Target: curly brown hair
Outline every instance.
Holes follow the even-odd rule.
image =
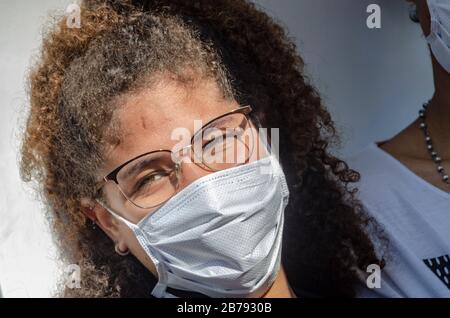
[[[82,267],[82,289],[64,289],[66,297],[148,297],[156,279],[134,256],[120,257],[115,253],[109,238],[82,213],[80,203],[81,197],[94,197],[95,171],[101,164],[105,147],[114,143],[120,130],[114,120],[115,98],[150,83],[164,72],[169,72],[185,83],[192,81],[195,75],[185,71],[189,67],[196,70],[195,76],[204,76],[216,80],[226,98],[233,98],[242,105],[251,104],[263,126],[280,128],[280,158],[291,192],[291,199],[286,211],[283,260],[290,283],[297,295],[338,296],[354,296],[359,271],[365,271],[367,265],[380,262],[367,230],[376,225],[354,198],[354,191],[347,186],[359,179],[359,175],[343,162],[329,153],[329,144],[337,139],[332,120],[315,89],[308,83],[303,73],[303,61],[296,51],[296,47],[280,25],[248,0],[140,0],[84,0],[81,7],[81,28],[68,28],[64,17],[45,35],[40,58],[30,72],[30,95],[31,107],[23,140],[21,163],[21,173],[25,181],[35,181],[45,200],[58,244],[66,261]]]

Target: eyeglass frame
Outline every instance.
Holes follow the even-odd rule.
[[[120,165],[103,177],[101,181],[97,182],[95,186],[95,192],[98,193],[108,181],[113,181],[124,197],[135,206],[142,209],[146,209],[155,207],[159,206],[163,204],[170,199],[173,195],[167,199],[160,203],[151,207],[142,207],[133,202],[123,191],[118,182],[117,176],[121,169],[133,161],[145,156],[149,155],[153,153],[162,152],[167,152],[172,154],[181,152],[188,148],[194,147],[194,139],[198,133],[202,132],[205,128],[213,122],[221,118],[234,114],[242,114],[246,117],[247,121],[251,123],[252,121],[249,115],[253,110],[251,105],[245,105],[232,110],[226,113],[216,117],[210,120],[194,133],[190,140],[190,144],[180,149],[176,152],[168,149],[159,149],[144,153],[133,158],[127,161]],[[180,163],[175,163],[175,169],[171,173],[175,172],[179,174]],[[216,171],[211,169],[208,167],[212,171]]]

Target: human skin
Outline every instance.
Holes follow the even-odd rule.
[[[436,169],[436,165],[430,156],[426,147],[423,132],[419,127],[420,122],[418,119],[397,135],[379,146],[384,150],[393,156],[417,175],[434,186],[450,194],[450,189],[442,180]],[[431,52],[433,70],[435,91],[427,109],[427,123],[429,131],[435,147],[443,161],[442,166],[448,171],[450,171],[450,130],[448,129],[450,120],[450,75],[438,62]],[[430,35],[431,23],[430,13],[427,4],[425,0],[417,0],[413,1],[417,6],[418,14],[423,32],[425,36]],[[418,110],[421,105],[417,105]]]
[[[172,149],[178,141],[172,139],[171,134],[174,129],[184,128],[190,131],[191,136],[194,132],[194,120],[200,120],[204,123],[240,106],[235,100],[227,100],[223,98],[217,85],[213,80],[203,79],[197,81],[192,85],[187,86],[165,75],[151,87],[145,88],[137,92],[118,97],[115,102],[120,106],[115,115],[122,130],[120,143],[112,146],[106,152],[104,165],[98,172],[99,180],[105,175],[123,163],[141,154],[158,149]],[[108,235],[120,251],[129,251],[156,277],[158,276],[155,265],[138,242],[132,230],[122,221],[116,218],[97,202],[89,198],[83,198],[82,203],[83,211],[90,218]],[[179,182],[180,190],[201,177],[212,173],[191,162],[183,162],[182,166],[183,172]],[[281,268],[273,285],[263,297],[293,297],[283,268]],[[106,183],[104,190],[108,201],[114,205],[114,201],[124,200],[113,183]],[[147,214],[150,210],[143,210],[138,214],[132,214],[125,211],[116,211],[131,222],[136,223]],[[256,160],[261,156],[262,152],[253,152],[250,161]]]

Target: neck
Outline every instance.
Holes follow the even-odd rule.
[[[439,111],[442,115],[450,117],[450,74],[446,70],[441,67],[433,56],[433,69],[434,77],[435,93],[432,100],[437,111]]]
[[[450,130],[448,129],[450,122],[450,74],[445,71],[437,62],[433,57],[434,80],[435,84],[435,93],[429,104],[426,121],[431,135],[441,155],[445,159],[450,159]]]
[[[296,298],[295,294],[293,292],[289,286],[285,272],[283,267],[282,266],[274,282],[270,288],[263,297],[264,298]]]

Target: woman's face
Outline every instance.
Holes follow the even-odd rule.
[[[198,80],[195,86],[186,86],[168,77],[149,88],[143,90],[138,93],[122,97],[118,101],[119,107],[115,114],[118,121],[121,133],[120,141],[107,151],[103,168],[99,172],[99,179],[125,162],[147,152],[160,149],[171,149],[181,141],[172,139],[172,133],[181,129],[190,133],[189,137],[194,134],[194,120],[201,120],[203,124],[241,106],[236,101],[224,99],[218,86],[213,80]],[[153,274],[157,275],[155,266],[139,244],[131,229],[123,222],[113,216],[100,204],[90,201],[83,201],[85,206],[95,206],[92,213],[98,224],[115,243],[121,251],[130,250]],[[178,191],[182,189],[197,179],[212,172],[192,162],[183,162],[182,171],[178,183]],[[109,206],[120,207],[132,206],[123,196],[114,182],[110,181],[102,188]],[[134,205],[131,209],[123,208],[114,211],[133,223],[137,223],[146,215],[157,208],[149,209],[138,209]],[[264,155],[262,150],[251,153],[250,161],[254,161]]]

